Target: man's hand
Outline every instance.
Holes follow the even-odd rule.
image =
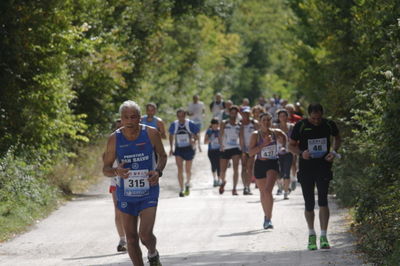
[[[157,171],[156,171],[153,170],[148,172],[149,177],[148,179],[150,186],[154,186],[158,184],[159,182],[159,175]]]
[[[304,150],[300,155],[303,159],[308,160],[311,158],[310,154],[308,150]]]
[[[332,152],[328,153],[325,157],[325,160],[329,162],[333,162],[334,158],[335,160],[336,155]]]
[[[128,179],[129,173],[130,168],[129,170],[129,168],[125,168],[123,167],[125,163],[123,161],[122,164],[121,162],[115,170],[115,173],[122,178],[126,179],[127,177]]]

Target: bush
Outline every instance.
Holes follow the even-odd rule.
[[[51,209],[57,205],[57,191],[56,187],[49,185],[47,181],[44,177],[39,162],[33,163],[26,163],[27,160],[21,157],[15,157],[13,152],[9,151],[4,157],[0,159],[0,202],[2,203],[0,209],[0,241],[9,237],[13,232],[17,232],[23,229],[28,224],[32,224],[35,220],[45,216]]]

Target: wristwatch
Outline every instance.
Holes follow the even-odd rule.
[[[158,173],[159,177],[162,177],[163,173],[160,169],[156,169],[154,170]]]

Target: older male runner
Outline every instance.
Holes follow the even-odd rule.
[[[159,194],[159,179],[166,164],[167,158],[161,139],[159,132],[154,128],[139,123],[141,116],[140,108],[134,101],[125,101],[119,108],[122,126],[109,136],[104,158],[103,174],[109,177],[119,176],[120,180],[117,190],[117,207],[123,214],[122,216],[124,228],[128,244],[128,252],[134,266],[140,266],[144,265],[141,250],[139,244],[139,239],[148,250],[148,258],[151,266],[160,266],[159,254],[156,248],[156,238],[153,233]],[[118,167],[113,167],[113,162],[118,159]],[[155,162],[155,152],[158,156],[158,160],[157,165]]]

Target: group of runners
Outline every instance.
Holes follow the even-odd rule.
[[[250,185],[253,178],[260,193],[260,198],[264,215],[263,228],[272,230],[273,189],[279,176],[283,179],[282,186],[284,199],[289,199],[291,170],[296,173],[302,188],[305,205],[305,216],[309,230],[308,249],[312,250],[317,249],[317,239],[314,227],[314,187],[318,189],[319,218],[321,227],[320,248],[325,249],[330,247],[327,237],[329,211],[327,198],[329,183],[332,178],[332,162],[338,155],[337,151],[340,146],[340,136],[336,124],[331,120],[323,118],[323,107],[319,104],[310,104],[307,118],[302,118],[303,112],[298,104],[292,105],[276,97],[267,102],[261,96],[257,105],[250,107],[248,99],[244,99],[240,106],[233,105],[231,101],[223,101],[222,96],[218,93],[210,106],[213,117],[204,137],[204,143],[208,145],[208,156],[210,160],[213,177],[213,186],[217,187],[220,194],[225,192],[227,182],[226,173],[231,161],[233,172],[232,196],[238,195],[239,163],[242,162],[243,195],[251,195]],[[113,180],[110,188],[115,204],[116,224],[120,239],[117,251],[127,250],[134,265],[143,265],[142,255],[139,245],[140,240],[147,249],[150,265],[161,265],[153,231],[159,194],[159,181],[168,158],[161,140],[167,138],[164,121],[155,115],[157,107],[151,103],[146,105],[146,115],[142,116],[140,107],[134,101],[126,101],[119,107],[120,123],[110,136],[103,158],[104,162],[103,173]],[[196,94],[186,110],[179,108],[176,112],[177,119],[168,128],[170,148],[169,155],[174,155],[178,171],[179,196],[184,197],[190,195],[192,162],[198,148],[200,152],[200,132],[203,125],[204,105]],[[294,170],[298,157],[298,171]]]

